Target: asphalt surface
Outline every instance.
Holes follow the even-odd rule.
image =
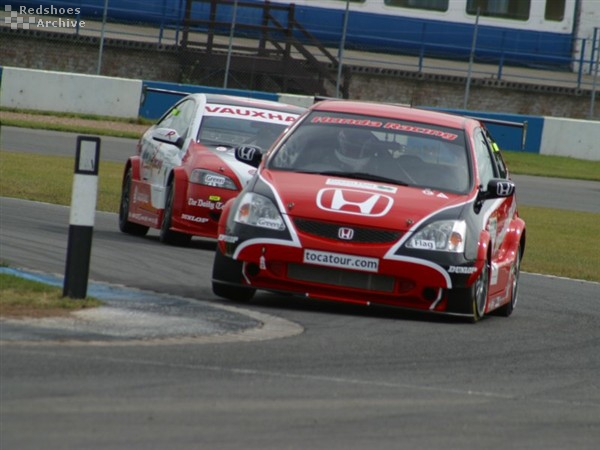
[[[161,245],[156,232],[139,239],[118,231],[116,213],[96,214],[90,270],[91,286],[128,287],[117,314],[94,324],[94,334],[79,340],[32,339],[28,341],[0,341],[0,449],[5,450],[90,450],[287,449],[360,450],[364,449],[493,450],[517,449],[596,450],[600,441],[600,391],[598,387],[600,332],[600,284],[522,273],[518,308],[510,318],[490,317],[473,326],[442,317],[374,307],[362,307],[259,292],[252,302],[239,309],[211,294],[210,271],[215,243],[194,239],[189,248]],[[0,250],[13,267],[27,267],[44,274],[59,274],[64,270],[69,216],[68,207],[0,197]],[[165,327],[172,336],[163,340],[150,329],[164,317],[166,325],[183,324],[193,335],[185,337]],[[217,322],[218,328],[200,331],[184,317],[202,311]],[[278,333],[267,333],[273,318],[280,318]],[[148,315],[137,309],[137,303],[148,302]],[[149,325],[138,340],[140,322]],[[139,330],[118,329],[121,323]],[[98,340],[98,332],[113,335]]]

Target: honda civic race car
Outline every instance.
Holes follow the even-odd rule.
[[[518,215],[515,188],[498,147],[490,135],[483,120],[401,106],[340,100],[326,100],[315,104],[285,134],[266,155],[242,147],[237,150],[236,157],[256,166],[259,172],[234,200],[226,204],[219,222],[218,246],[213,264],[212,289],[217,296],[239,301],[250,300],[257,289],[298,294],[306,297],[367,305],[376,304],[461,316],[475,322],[491,311],[509,316],[516,305],[520,266],[525,247],[525,223]]]
[[[135,235],[145,235],[150,227],[160,229],[160,241],[180,245],[188,243],[193,236],[216,238],[218,221],[224,204],[239,193],[257,169],[235,159],[233,150],[239,145],[253,145],[260,150],[269,148],[278,136],[304,112],[305,108],[270,101],[215,94],[192,94],[183,98],[165,113],[139,140],[136,154],[127,160],[124,170],[119,215],[119,227],[121,231]]]

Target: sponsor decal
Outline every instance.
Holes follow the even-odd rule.
[[[133,220],[147,223],[153,226],[157,226],[158,224],[158,219],[156,218],[152,218],[139,213],[130,213],[129,216]]]
[[[140,202],[143,203],[149,203],[150,201],[150,196],[146,193],[141,193],[139,190],[137,186],[134,189],[133,198],[133,202],[136,203]]]
[[[471,274],[476,272],[478,268],[474,267],[454,266],[449,266],[448,271],[449,273],[464,274]]]
[[[363,257],[351,255],[305,249],[303,260],[304,263],[332,267],[355,270],[370,272],[378,272],[379,259],[375,258]]]
[[[221,196],[215,195],[210,195],[209,198],[210,201],[219,202],[221,200]]]
[[[433,196],[434,194],[434,192],[430,189],[425,189],[421,192],[425,195],[429,196]]]
[[[436,197],[446,199],[448,199],[448,197],[443,193],[438,193],[436,196]]]
[[[213,175],[208,173],[204,175],[204,184],[215,187],[221,187],[225,185],[227,181],[228,180],[224,177],[219,175]]]
[[[218,239],[218,241],[222,241],[228,243],[234,244],[235,243],[239,240],[239,237],[238,236],[234,236],[223,234],[219,234]]]
[[[187,203],[190,206],[195,206],[205,208],[212,210],[222,210],[224,205],[223,202],[219,201],[215,202],[210,200],[199,199],[195,199],[190,197]]]
[[[435,250],[435,241],[430,240],[418,239],[419,240],[414,240],[412,241],[413,245],[413,248],[431,250]]]
[[[326,185],[345,187],[370,189],[372,190],[384,192],[395,193],[397,192],[397,188],[389,186],[366,182],[353,180],[335,179],[326,179]]]
[[[437,137],[451,141],[457,139],[458,135],[456,134],[418,126],[404,124],[396,122],[388,122],[384,123],[379,121],[375,121],[368,119],[358,119],[324,116],[316,116],[311,119],[311,123],[342,125],[351,125],[359,127],[380,128],[391,130],[395,130],[424,135]]]
[[[267,110],[265,109],[241,106],[233,105],[228,105],[212,104],[205,107],[205,115],[210,116],[222,116],[233,117],[241,119],[246,119],[256,121],[286,124],[290,124],[294,122],[298,115],[284,112]]]
[[[279,221],[274,220],[266,218],[261,218],[256,221],[257,225],[262,227],[276,230],[280,230],[281,228],[281,222]]]
[[[182,219],[185,220],[198,223],[205,223],[209,221],[209,218],[199,217],[187,214],[182,214]]]
[[[324,188],[318,192],[316,201],[319,208],[323,210],[328,211],[346,214],[367,216],[372,217],[380,217],[386,215],[393,205],[393,198],[386,195],[350,189]]]

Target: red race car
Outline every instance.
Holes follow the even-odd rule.
[[[135,235],[145,235],[150,227],[160,229],[160,241],[183,246],[194,236],[216,238],[218,221],[224,204],[239,193],[257,169],[235,159],[234,148],[243,145],[253,145],[258,151],[269,148],[278,136],[298,118],[305,108],[270,101],[231,96],[210,94],[192,94],[183,98],[170,109],[143,135],[138,144],[137,154],[129,159],[125,165],[119,213],[119,226],[121,231]]]
[[[339,100],[327,100],[316,104],[289,129],[266,156],[240,147],[235,156],[259,168],[258,173],[236,199],[226,204],[219,223],[218,247],[214,258],[212,286],[215,295],[243,302],[251,299],[257,289],[294,293],[307,297],[367,305],[378,304],[460,316],[476,321],[492,311],[505,316],[510,315],[516,305],[520,265],[525,246],[525,222],[518,216],[515,190],[499,149],[488,132],[484,120],[400,106]]]

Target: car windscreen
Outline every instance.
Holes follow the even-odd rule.
[[[463,130],[394,119],[348,114],[314,111],[291,133],[270,158],[267,165],[270,169],[344,176],[434,189],[459,193],[466,193],[470,185],[469,159]]]
[[[244,119],[217,117],[215,116],[205,116],[202,120],[197,139],[197,141],[205,145],[221,145],[234,147],[241,145],[255,145],[267,150],[277,137],[282,133],[286,126],[282,124],[248,120]]]

